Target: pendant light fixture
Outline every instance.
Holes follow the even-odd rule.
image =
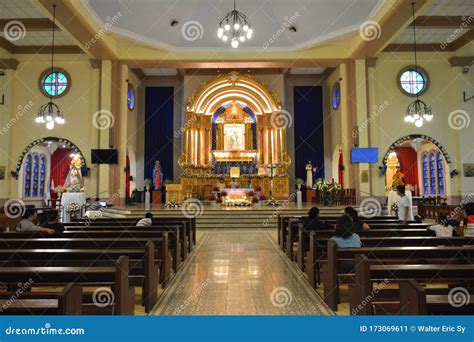
[[[236,1],[234,0],[234,9],[226,14],[221,20],[217,32],[217,36],[225,42],[230,41],[233,48],[236,48],[240,45],[238,44],[243,42],[247,39],[251,39],[253,34],[253,30],[251,27],[250,21],[246,15],[236,10]]]
[[[40,107],[35,120],[38,123],[46,124],[46,127],[51,130],[55,127],[55,124],[64,124],[65,122],[63,115],[58,106],[53,102],[53,96],[51,90],[49,93],[49,102],[45,103]],[[51,61],[51,69],[50,74],[54,74],[54,58],[55,36],[55,18],[56,6],[54,3],[53,6],[52,38]]]
[[[404,121],[408,123],[414,123],[416,127],[422,127],[425,119],[428,122],[432,120],[433,116],[431,109],[425,102],[419,99],[418,92],[416,92],[416,98],[413,102],[408,105],[405,116]],[[415,62],[414,69],[415,74],[418,74],[417,55],[416,31],[415,10],[415,1],[412,4],[413,29],[414,43],[414,58]]]

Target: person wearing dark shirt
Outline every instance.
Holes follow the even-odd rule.
[[[346,207],[345,209],[345,213],[350,216],[353,222],[354,226],[354,231],[358,231],[369,230],[370,228],[371,227],[358,216],[358,211],[351,207]]]
[[[308,214],[308,218],[304,220],[304,229],[307,231],[324,230],[328,230],[333,229],[331,225],[321,220],[320,219],[319,214],[319,210],[317,207],[313,207],[309,210]]]
[[[40,225],[46,228],[54,229],[55,232],[58,233],[64,232],[65,228],[63,224],[62,223],[58,221],[58,211],[56,210],[45,210],[43,213],[42,218],[42,222],[44,222]]]

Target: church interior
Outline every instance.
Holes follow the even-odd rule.
[[[0,0],[0,315],[281,315],[285,316],[426,315],[472,315],[474,311],[474,87],[474,2],[470,0],[309,0],[299,1],[277,0],[192,0]]]

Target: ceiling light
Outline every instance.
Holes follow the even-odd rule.
[[[217,33],[218,38],[220,38],[226,43],[231,37],[231,46],[236,49],[239,45],[239,41],[243,42],[247,39],[251,38],[253,33],[250,22],[247,16],[241,12],[236,9],[236,1],[234,0],[234,6],[233,10],[229,12],[221,19]],[[228,32],[228,34],[224,34],[224,32]]]

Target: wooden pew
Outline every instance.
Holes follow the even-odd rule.
[[[47,248],[56,249],[70,248],[75,249],[102,249],[106,251],[112,248],[145,248],[150,240],[154,245],[155,264],[159,266],[160,282],[164,287],[169,280],[171,275],[171,260],[168,245],[168,233],[163,233],[162,237],[148,238],[95,238],[91,237],[83,238],[73,238],[57,237],[54,234],[53,237],[37,238],[0,239],[0,249],[49,249]],[[63,236],[66,234],[60,234]]]
[[[357,255],[363,255],[374,263],[381,264],[394,263],[407,263],[414,264],[430,262],[435,263],[444,262],[448,263],[461,262],[468,262],[474,260],[474,246],[444,247],[371,247],[338,249],[334,240],[328,241],[327,260],[323,278],[324,293],[323,297],[328,306],[333,310],[337,310],[339,294],[339,284],[342,282],[349,283],[353,282],[353,273],[340,274],[338,270],[340,260],[347,260],[354,261]],[[356,267],[360,266],[356,263]]]
[[[406,280],[401,280],[399,285],[400,297],[400,302],[399,311],[401,315],[430,315],[434,314],[451,315],[464,315],[474,313],[474,296],[465,289],[466,293],[461,300],[465,301],[464,305],[457,305],[455,306],[450,303],[449,293],[447,288],[445,294],[427,294],[426,289],[419,284],[415,279],[408,279]]]
[[[113,248],[105,250],[101,249],[33,249],[0,249],[0,265],[3,267],[27,266],[42,267],[105,267],[113,265],[121,256],[127,256],[130,263],[128,267],[130,278],[134,283],[142,288],[143,304],[146,312],[150,312],[157,301],[157,293],[159,281],[159,271],[154,262],[154,245],[150,240],[144,248],[129,249],[119,248]]]
[[[358,254],[355,258],[356,267],[355,280],[350,290],[351,302],[351,307],[358,309],[356,313],[360,315],[369,315],[373,314],[372,307],[372,301],[381,299],[374,294],[373,282],[398,282],[404,279],[413,279],[423,282],[433,282],[431,281],[459,284],[459,282],[471,282],[474,278],[474,264],[427,264],[393,265],[372,265],[370,260],[365,254]],[[438,253],[440,253],[439,248],[432,248]],[[472,246],[469,252],[472,253]]]
[[[61,292],[25,292],[21,293],[17,292],[0,292],[0,315],[34,315],[38,314],[45,315],[82,315],[82,286],[72,283],[68,283]]]
[[[85,284],[89,286],[99,285],[102,286],[111,286],[113,290],[115,302],[115,315],[134,315],[134,286],[130,287],[129,270],[129,260],[127,256],[121,256],[112,267],[0,267],[0,279],[7,284],[20,283],[28,282],[31,278],[33,286],[44,285],[66,284],[71,282]]]
[[[85,232],[108,231],[113,231],[124,234],[133,233],[136,231],[145,231],[168,232],[170,243],[170,249],[176,251],[176,259],[174,258],[174,263],[173,267],[177,270],[181,260],[183,261],[186,259],[188,251],[186,247],[188,239],[186,235],[186,229],[184,225],[162,225],[147,227],[137,227],[133,225],[124,226],[116,225],[110,225],[104,224],[84,226],[80,225],[72,225],[66,224],[66,232]]]
[[[440,238],[435,237],[432,233],[428,232],[429,236],[399,236],[395,234],[391,236],[381,236],[369,235],[372,233],[361,233],[361,240],[364,247],[372,247],[421,246],[457,246],[470,245],[474,244],[474,239],[466,237]],[[310,233],[309,251],[306,259],[300,244],[298,244],[297,261],[300,268],[307,272],[308,280],[313,287],[320,283],[320,274],[321,264],[327,260],[327,244],[330,238],[321,236],[319,232],[314,232]]]

